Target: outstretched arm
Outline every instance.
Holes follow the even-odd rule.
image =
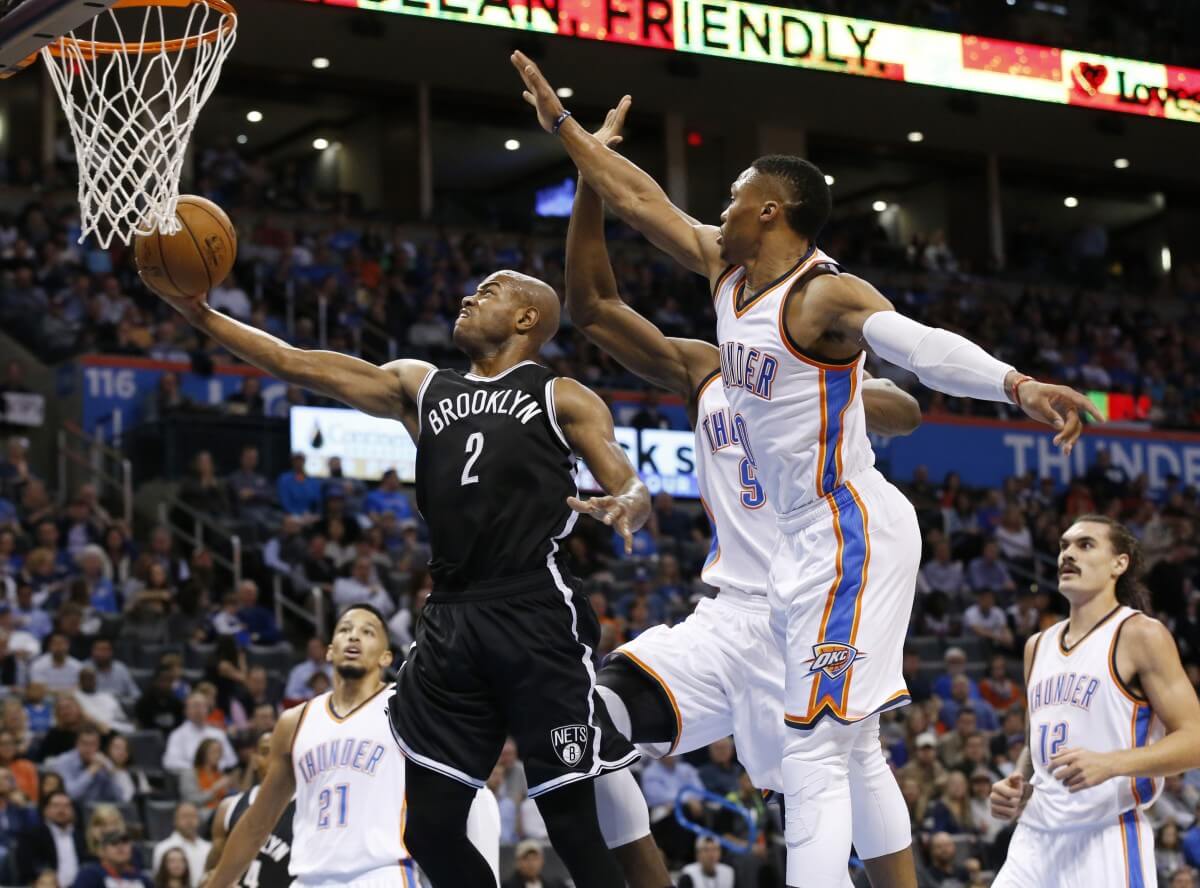
[[[291,759],[291,749],[304,707],[295,707],[282,715],[271,739],[270,756],[266,774],[253,803],[247,810],[227,838],[219,861],[206,883],[206,888],[228,888],[237,882],[258,853],[279,820],[295,792],[295,779]]]
[[[581,176],[568,229],[566,257],[566,302],[573,324],[590,340],[638,376],[688,399],[697,381],[692,368],[716,365],[717,353],[713,346],[703,342],[666,337],[653,323],[622,301],[606,247],[603,223],[603,204],[598,194]],[[609,114],[606,130],[616,114],[614,138],[619,138],[619,129],[623,116],[623,105]]]
[[[890,436],[907,436],[921,425],[921,410],[917,400],[890,380],[881,378],[867,378],[863,385],[863,398],[867,430],[872,433]]]
[[[427,374],[436,368],[426,362],[402,359],[380,367],[351,356],[324,350],[308,350],[297,348],[265,332],[212,309],[207,303],[203,294],[183,300],[154,291],[177,311],[192,325],[242,359],[276,378],[342,402],[365,413],[389,418],[410,420],[414,418],[416,393]],[[149,282],[143,276],[143,282],[151,289]]]
[[[647,174],[635,165],[607,147],[571,118],[559,123],[557,132],[573,162],[617,215],[685,267],[708,278],[712,284],[723,270],[717,238],[719,231],[718,227],[702,224],[672,204],[664,190]],[[524,99],[536,108],[541,126],[552,133],[564,109],[554,90],[534,63],[521,52],[514,52],[510,59],[525,84]],[[627,108],[630,100],[627,95],[621,102]]]
[[[1162,623],[1144,616],[1130,618],[1121,631],[1117,661],[1122,674],[1137,678],[1148,700],[1152,715],[1163,723],[1167,733],[1160,741],[1143,746],[1106,752],[1076,748],[1062,751],[1051,760],[1052,772],[1074,793],[1117,777],[1150,778],[1170,776],[1200,767],[1200,703],[1182,665],[1174,637]]]
[[[572,508],[614,527],[625,539],[627,553],[632,551],[633,534],[643,526],[649,517],[651,504],[649,493],[616,440],[610,411],[601,399],[593,392],[571,379],[561,378],[556,381],[554,389],[555,411],[559,425],[570,447],[580,456],[607,495],[582,501],[574,497],[567,499]]]
[[[1082,431],[1082,413],[1102,419],[1089,399],[1069,387],[1038,382],[996,359],[968,339],[944,329],[929,327],[897,313],[890,302],[867,282],[849,274],[819,277],[808,285],[804,300],[792,300],[785,318],[786,332],[795,341],[804,343],[831,332],[866,344],[881,358],[915,373],[925,386],[955,396],[1014,403],[1030,417],[1055,429],[1057,433],[1053,441],[1069,453]]]

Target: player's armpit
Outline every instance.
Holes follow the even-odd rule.
[[[221,857],[205,888],[229,888],[242,876],[277,823],[295,793],[295,778],[291,760],[291,750],[304,706],[298,706],[283,713],[272,736],[269,762],[266,774],[253,803],[246,811],[228,837]]]
[[[871,433],[893,436],[909,435],[921,425],[921,410],[916,398],[903,390],[887,379],[866,379],[863,385],[863,398],[867,429]]]
[[[1154,714],[1164,725],[1167,736],[1151,745],[1115,752],[1117,774],[1133,777],[1165,777],[1200,767],[1200,702],[1182,665],[1174,637],[1162,623],[1144,615],[1131,617],[1121,630],[1116,657],[1121,676],[1126,682],[1136,680],[1145,694]]]

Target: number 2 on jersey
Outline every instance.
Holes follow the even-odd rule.
[[[1068,723],[1064,721],[1052,725],[1044,724],[1039,725],[1039,746],[1042,763],[1048,767],[1051,759],[1065,746],[1068,735]]]
[[[484,435],[480,432],[474,432],[467,438],[465,450],[467,457],[461,479],[461,486],[478,483],[479,479],[477,475],[471,474],[471,470],[481,455],[484,444]]]
[[[335,793],[337,797],[336,827],[343,827],[347,825],[349,784],[338,784],[331,789],[327,788],[319,793],[318,829],[328,829],[331,824],[331,808],[333,804],[333,797]]]

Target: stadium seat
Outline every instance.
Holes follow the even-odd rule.
[[[178,802],[171,800],[144,799],[144,806],[146,837],[151,841],[157,842],[169,836],[174,831],[174,812]]]
[[[948,645],[941,639],[935,636],[913,636],[908,638],[906,645],[908,649],[916,653],[922,662],[942,662],[945,649]]]
[[[265,668],[269,671],[286,675],[292,666],[293,655],[291,646],[285,643],[271,646],[250,645],[247,650],[247,660],[250,666],[260,666]]]
[[[203,644],[189,643],[184,650],[184,664],[185,668],[197,669],[204,669],[209,659],[215,651],[216,646],[213,644]]]
[[[154,675],[153,670],[147,669],[132,668],[129,670],[131,676],[138,686],[142,693],[146,692],[152,684]]]
[[[162,765],[162,758],[165,751],[165,741],[161,733],[155,730],[138,730],[126,735],[129,743],[132,761],[137,766],[146,769],[160,769]]]
[[[975,636],[965,636],[959,638],[947,639],[947,646],[956,646],[962,648],[966,655],[968,661],[977,661],[986,662],[990,656],[990,643],[985,639]]]

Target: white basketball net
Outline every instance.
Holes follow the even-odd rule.
[[[74,143],[79,167],[78,199],[81,211],[82,242],[91,234],[107,249],[115,236],[127,244],[135,234],[173,234],[179,230],[176,211],[183,160],[197,117],[216,85],[222,65],[236,40],[236,15],[200,0],[166,9],[134,0],[137,5],[119,4],[41,51],[64,110]],[[115,50],[98,52],[97,45]]]

